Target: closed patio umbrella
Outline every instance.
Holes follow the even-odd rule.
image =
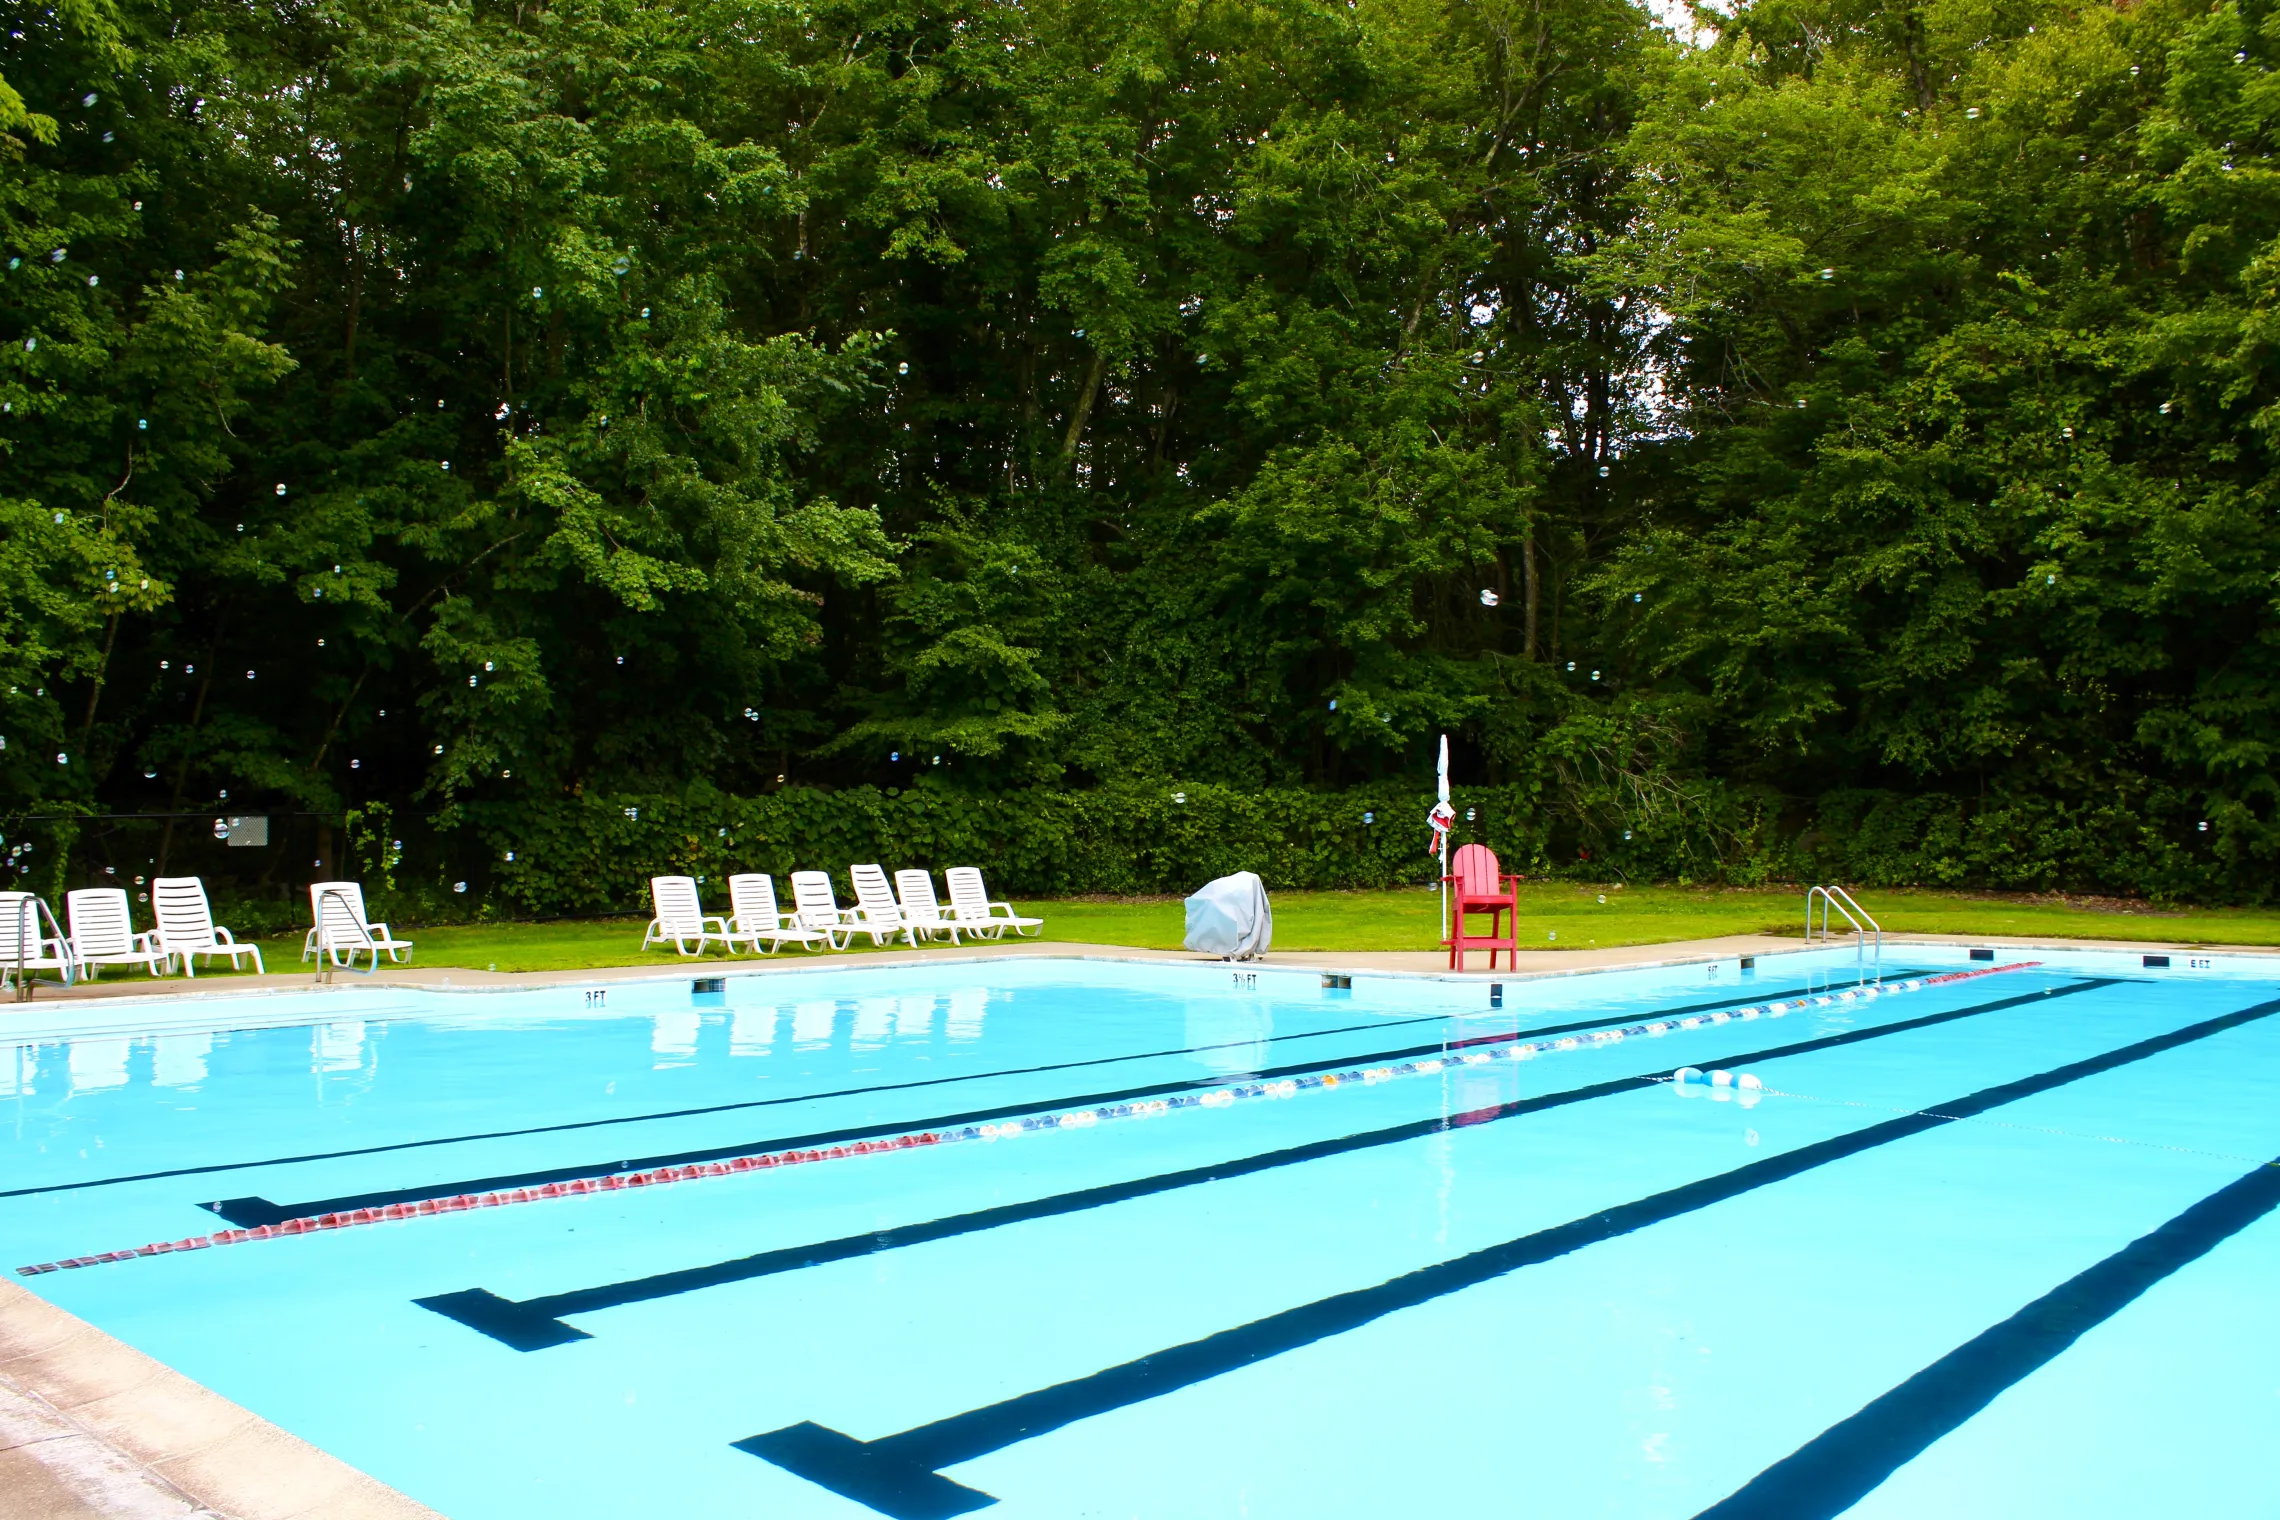
[[[1428,855],[1439,854],[1441,885],[1441,918],[1445,941],[1449,934],[1447,881],[1448,871],[1448,834],[1455,817],[1450,798],[1448,738],[1444,733],[1440,740],[1437,769],[1437,802],[1428,817],[1433,836],[1428,849]]]

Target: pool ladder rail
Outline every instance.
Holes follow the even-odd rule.
[[[1808,942],[1831,939],[1830,914],[1832,908],[1847,920],[1856,939],[1856,947],[1864,955],[1869,944],[1873,942],[1877,964],[1881,964],[1881,928],[1875,919],[1840,885],[1815,885],[1809,889],[1806,898],[1806,938]],[[1819,930],[1816,934],[1814,913],[1817,902],[1820,910]]]
[[[332,943],[323,920],[323,905],[328,902],[338,904],[351,925],[361,925],[360,904],[352,904],[345,893],[336,888],[325,888],[318,893],[316,915],[319,919],[316,986],[332,985],[340,965],[340,947]],[[367,931],[363,931],[363,943],[347,945],[347,967],[352,973],[369,977],[377,973],[378,953]],[[370,963],[362,973],[355,972],[355,952],[359,948],[370,952]]]
[[[15,912],[13,960],[0,956],[0,981],[12,980],[16,1002],[31,1001],[35,982],[29,973],[38,969],[57,969],[60,974],[60,987],[69,988],[82,978],[82,970],[76,945],[54,918],[45,899],[31,892],[5,894],[15,900],[0,907],[0,912]],[[38,929],[43,918],[50,933],[43,936]]]

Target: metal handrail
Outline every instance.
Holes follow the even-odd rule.
[[[352,919],[361,924],[352,909],[346,894],[337,888],[324,888],[317,893],[315,907],[318,963],[317,985],[330,985],[339,966],[337,952],[331,948],[323,917],[323,908],[326,898],[339,903]],[[363,975],[370,976],[377,973],[378,949],[372,942],[370,932],[367,926],[364,933],[370,963]],[[352,947],[347,968],[354,972]]]
[[[13,969],[17,1002],[29,1002],[33,994],[33,984],[27,974],[26,939],[26,918],[30,918],[31,939],[35,949],[30,959],[40,959],[36,947],[43,943],[37,931],[39,919],[44,918],[53,935],[62,987],[69,989],[79,978],[77,947],[64,932],[45,900],[35,894],[28,894],[17,902],[16,964]]]
[[[1875,919],[1840,885],[1816,885],[1808,890],[1806,904],[1806,937],[1809,943],[1816,938],[1813,914],[1816,897],[1821,901],[1821,916],[1819,938],[1825,940],[1831,937],[1829,915],[1831,906],[1848,920],[1856,937],[1856,945],[1864,950],[1872,936],[1877,960],[1881,963],[1881,928]]]

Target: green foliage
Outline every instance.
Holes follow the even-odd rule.
[[[74,3],[12,13],[0,129],[0,810],[11,816],[267,809],[414,821],[408,892],[473,836],[602,869],[608,807],[723,808],[821,859],[928,854],[938,808],[1028,890],[1189,885],[1234,857],[1158,835],[1209,813],[1289,883],[1404,880],[1408,866],[1326,821],[1408,797],[1444,731],[1521,858],[1710,881],[1803,872],[2261,897],[2280,849],[2276,479],[2280,13],[2263,0],[2067,9],[2043,0],[1755,0],[1682,42],[1624,0],[1082,3],[384,0],[273,10]],[[598,886],[499,876],[500,904],[622,903],[639,873]]]
[[[842,901],[853,900],[846,866],[872,860],[892,869],[982,865],[994,889],[1034,896],[1181,894],[1230,871],[1256,870],[1273,890],[1381,888],[1426,883],[1439,875],[1423,820],[1432,798],[1411,784],[1371,784],[1332,793],[1291,789],[1247,793],[1201,782],[1086,790],[802,789],[742,798],[700,788],[685,793],[593,796],[555,804],[469,804],[436,843],[436,884],[404,911],[431,921],[485,913],[527,917],[645,910],[651,874],[706,877],[720,896],[732,871],[769,872],[785,900],[793,869],[830,870]],[[1602,749],[1610,735],[1567,735],[1560,770],[1587,774],[1596,784],[1578,797],[1608,809],[1588,816],[1546,805],[1543,787],[1454,788],[1455,842],[1487,842],[1507,868],[1540,878],[1698,882],[1842,879],[1881,887],[1981,885],[2028,891],[2094,891],[2117,880],[2160,900],[2239,897],[2261,871],[2233,837],[2200,834],[2175,797],[1978,807],[1953,796],[1836,792],[1798,840],[1782,840],[1769,825],[1762,799],[1717,791],[1647,798]],[[465,898],[446,890],[451,876],[470,882]]]
[[[462,816],[485,850],[490,900],[526,913],[630,911],[647,904],[649,875],[677,873],[707,877],[723,894],[731,871],[768,871],[786,902],[792,869],[828,869],[843,901],[853,901],[846,866],[876,860],[889,868],[981,865],[993,889],[1034,894],[1183,894],[1215,876],[1254,869],[1274,888],[1364,887],[1423,882],[1438,875],[1423,817],[1432,800],[1408,784],[1326,793],[1291,790],[1248,794],[1198,782],[1167,787],[1015,791],[976,795],[932,788],[816,790],[797,788],[755,798],[699,790],[680,795],[590,797],[554,806],[470,805]],[[1481,815],[1470,831],[1524,860],[1533,844],[1523,798],[1505,790],[1466,790],[1456,803]]]
[[[2268,759],[2280,734],[2272,605],[2280,544],[2271,527],[2270,369],[2257,358],[2280,208],[2271,162],[2270,15],[2245,7],[2152,3],[2131,10],[1925,6],[1842,14],[1806,4],[1755,7],[1704,53],[1675,60],[1654,91],[1629,151],[1656,170],[1639,203],[1656,235],[1610,253],[1607,278],[1648,284],[1672,310],[1680,438],[1664,455],[1653,523],[1617,548],[1592,584],[1611,611],[1638,596],[1626,650],[1659,691],[1699,694],[1719,716],[1701,764],[1793,794],[1857,787],[1887,794],[1873,809],[1829,794],[1821,816],[1844,868],[1873,877],[2263,895],[2279,841]]]

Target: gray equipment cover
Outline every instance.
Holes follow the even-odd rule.
[[[1247,871],[1214,880],[1186,899],[1185,945],[1189,950],[1244,961],[1265,955],[1271,944],[1272,926],[1270,902],[1260,877]]]

